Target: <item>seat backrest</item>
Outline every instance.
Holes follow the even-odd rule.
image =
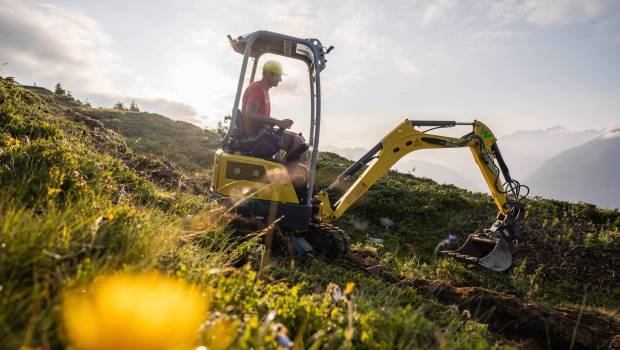
[[[226,151],[231,152],[235,152],[238,147],[238,142],[246,137],[243,122],[243,118],[241,114],[241,111],[237,109],[236,113],[230,117],[231,122],[228,131],[222,140],[222,146]]]
[[[232,132],[231,137],[236,140],[240,140],[246,137],[245,133],[244,120],[240,110],[237,109],[235,115],[232,116],[231,122]]]

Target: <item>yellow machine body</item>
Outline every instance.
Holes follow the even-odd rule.
[[[286,168],[282,164],[263,159],[228,153],[221,149],[216,152],[212,185],[214,190],[221,195],[231,198],[241,200],[247,198],[276,202],[295,204],[299,204],[299,200],[289,176]]]

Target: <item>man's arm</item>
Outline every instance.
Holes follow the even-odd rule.
[[[258,112],[258,107],[255,103],[250,103],[248,107],[247,118],[254,122],[265,124],[269,124],[277,126],[286,129],[290,128],[293,124],[293,121],[289,119],[282,119],[282,120],[274,118],[264,116]]]

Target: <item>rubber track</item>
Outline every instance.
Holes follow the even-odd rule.
[[[329,260],[333,260],[342,258],[349,252],[350,246],[350,240],[345,231],[331,224],[325,224],[313,224],[309,227],[308,231],[303,233],[302,235],[313,248],[315,252],[315,256],[322,256]]]

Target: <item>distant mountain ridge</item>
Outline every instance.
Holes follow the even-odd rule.
[[[543,163],[541,167],[528,176],[525,182],[529,185],[534,194],[563,200],[591,202],[598,205],[614,208],[620,208],[620,128],[616,128],[604,132],[594,139],[582,145],[567,150]]]
[[[595,138],[602,131],[592,129],[573,131],[558,125],[546,129],[524,130],[519,130],[513,133],[499,138],[498,144],[504,156],[510,167],[511,173],[516,179],[524,179],[537,169],[547,160],[567,150],[583,144]]]

